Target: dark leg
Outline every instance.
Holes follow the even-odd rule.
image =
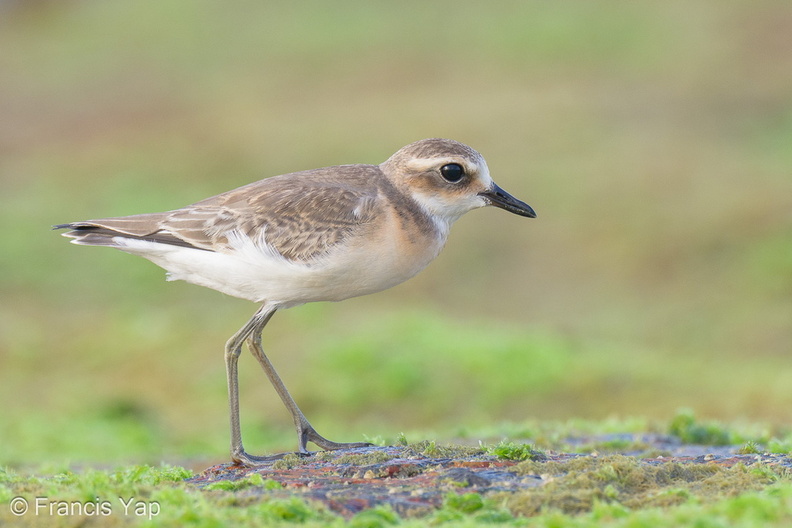
[[[268,358],[264,353],[261,343],[261,331],[255,331],[250,333],[247,341],[250,351],[259,362],[276,391],[291,414],[295,425],[298,437],[298,446],[300,454],[308,454],[307,445],[309,441],[326,450],[336,450],[348,448],[354,448],[371,446],[372,444],[363,442],[347,443],[340,443],[331,441],[318,434],[305,417],[290,394]],[[260,325],[262,330],[269,318]]]
[[[254,331],[260,331],[276,310],[264,304],[253,316],[235,335],[230,338],[225,347],[225,356],[229,397],[231,434],[231,457],[233,462],[249,466],[275,459],[276,457],[261,457],[250,455],[245,452],[242,442],[241,433],[239,407],[238,367],[238,361],[242,345],[247,337]]]
[[[288,391],[264,352],[261,343],[261,332],[277,309],[265,303],[254,315],[227,343],[225,353],[228,382],[231,429],[231,457],[234,462],[252,466],[280,458],[283,455],[265,457],[249,455],[245,452],[242,444],[239,411],[238,368],[238,360],[243,342],[247,341],[251,352],[261,365],[279,396],[291,414],[298,434],[298,446],[300,454],[307,454],[307,442],[312,442],[325,450],[333,450],[371,446],[367,443],[339,443],[328,440],[317,433],[307,420]]]

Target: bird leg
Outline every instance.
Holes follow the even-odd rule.
[[[249,466],[253,466],[280,458],[284,455],[264,457],[250,455],[245,452],[242,444],[239,417],[237,362],[243,341],[247,341],[251,353],[259,362],[276,391],[292,416],[297,431],[299,454],[308,455],[307,445],[309,441],[326,450],[335,450],[349,448],[367,447],[372,444],[362,442],[352,443],[340,443],[331,441],[319,435],[302,413],[264,352],[261,343],[261,332],[276,310],[265,303],[254,315],[249,322],[229,340],[226,346],[226,357],[231,419],[231,456],[233,461]]]
[[[261,342],[261,331],[250,333],[247,342],[252,355],[257,359],[277,393],[292,416],[298,437],[299,454],[308,455],[307,445],[309,441],[326,450],[335,450],[352,448],[367,447],[373,444],[363,442],[343,443],[331,441],[319,435],[306,418],[290,394],[268,358],[264,353]],[[266,321],[261,326],[262,330]]]
[[[239,407],[238,361],[242,345],[249,335],[256,330],[260,331],[266,323],[275,313],[275,309],[263,305],[241,329],[228,340],[225,349],[225,357],[229,398],[231,435],[231,457],[233,462],[248,466],[252,466],[276,459],[279,457],[263,457],[251,455],[245,452],[242,442],[241,433]]]

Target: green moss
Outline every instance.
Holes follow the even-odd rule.
[[[556,510],[569,514],[578,514],[593,511],[598,503],[618,503],[630,509],[676,506],[694,498],[699,501],[711,501],[753,490],[758,490],[773,482],[777,477],[775,473],[765,471],[757,472],[740,465],[730,468],[707,464],[684,464],[672,462],[649,465],[631,457],[614,455],[605,457],[582,457],[562,462],[545,462],[527,461],[516,466],[515,470],[521,474],[542,475],[546,480],[546,485],[504,498],[512,512],[521,515],[535,515],[543,511]]]
[[[770,453],[783,454],[792,454],[792,439],[788,438],[782,440],[782,439],[773,438],[768,441],[767,448]]]
[[[333,461],[336,454],[331,451],[323,451],[325,450],[316,452],[312,455],[314,461],[328,462]]]
[[[458,457],[469,456],[483,453],[484,449],[478,447],[450,444],[439,445],[435,440],[427,440],[420,442],[414,443],[407,446],[407,452],[416,455],[438,458]]]
[[[349,526],[352,528],[378,528],[393,525],[399,523],[400,519],[398,515],[389,507],[383,506],[378,506],[359,513],[350,519]]]
[[[310,463],[310,459],[307,457],[295,454],[296,453],[288,453],[279,460],[273,463],[272,467],[275,469],[284,470],[292,469]]]
[[[287,521],[291,523],[305,523],[306,521],[323,519],[329,517],[322,508],[318,508],[314,505],[311,505],[297,497],[292,497],[288,499],[277,499],[261,502],[252,508],[251,514],[257,517],[260,513],[262,522]],[[329,516],[330,519],[335,516]]]
[[[252,473],[244,478],[236,480],[220,480],[206,485],[203,489],[207,491],[219,490],[222,491],[236,491],[253,487],[259,487],[267,490],[280,489],[283,487],[279,482],[269,479],[265,479],[260,473]]]
[[[444,504],[446,508],[464,513],[472,513],[478,511],[484,507],[484,499],[479,493],[470,493],[460,494],[450,493],[446,496]]]
[[[476,525],[484,523],[501,523],[514,520],[513,515],[496,501],[484,497],[477,493],[467,493],[459,494],[451,492],[445,496],[442,507],[431,515],[429,519],[431,525],[442,525],[448,523],[456,524],[467,519]]]
[[[684,443],[714,445],[727,445],[731,443],[731,434],[724,426],[715,422],[698,422],[695,417],[693,411],[685,409],[678,412],[677,414],[671,421],[668,428],[669,434],[676,435]]]
[[[334,464],[347,464],[357,466],[362,466],[375,464],[384,462],[392,459],[393,457],[385,451],[376,450],[363,453],[358,453],[342,455],[334,460]]]
[[[487,448],[487,452],[496,456],[501,459],[522,461],[523,460],[543,460],[547,458],[544,452],[535,448],[534,444],[518,444],[518,443],[502,441],[498,444]]]
[[[762,452],[758,443],[753,441],[746,442],[737,452],[739,454],[758,454]]]

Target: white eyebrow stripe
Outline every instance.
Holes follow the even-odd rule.
[[[437,167],[438,168],[446,164],[451,164],[455,163],[460,165],[469,173],[473,173],[482,171],[482,169],[486,170],[486,163],[475,163],[468,159],[455,157],[448,157],[446,158],[421,158],[409,160],[406,164],[407,168],[416,172],[424,172]]]

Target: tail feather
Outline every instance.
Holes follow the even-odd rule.
[[[72,243],[80,245],[119,247],[123,246],[119,239],[126,239],[146,241],[175,246],[186,247],[196,249],[204,249],[195,246],[177,237],[166,231],[155,231],[150,233],[140,234],[131,233],[126,230],[117,230],[92,221],[54,225],[52,229],[71,229],[61,235],[73,239]]]

